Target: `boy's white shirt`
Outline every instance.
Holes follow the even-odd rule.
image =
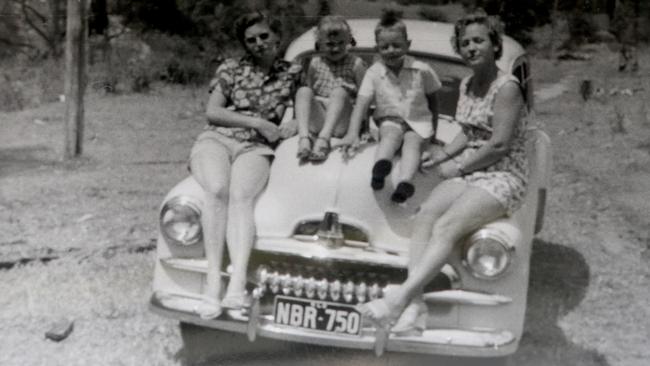
[[[434,92],[441,88],[441,83],[436,73],[429,65],[410,56],[405,56],[404,63],[397,77],[389,70],[382,61],[377,61],[367,70],[357,95],[368,97],[374,100],[376,108],[374,115],[375,119],[387,116],[399,116],[419,135],[423,138],[428,138],[433,135],[432,116],[426,95]]]

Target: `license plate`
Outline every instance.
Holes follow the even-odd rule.
[[[274,320],[276,324],[321,331],[354,335],[359,335],[361,326],[361,315],[353,306],[324,301],[297,298],[282,296],[275,297],[274,314]]]

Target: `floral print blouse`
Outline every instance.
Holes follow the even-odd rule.
[[[280,59],[276,60],[267,74],[255,64],[250,56],[245,56],[239,59],[226,59],[217,69],[214,77],[210,83],[210,93],[219,92],[225,96],[227,108],[246,115],[262,118],[279,125],[287,107],[291,105],[295,91],[302,73],[302,67]],[[226,136],[242,141],[259,142],[268,144],[265,138],[254,129],[241,127],[229,127],[209,125],[207,129],[213,129]]]

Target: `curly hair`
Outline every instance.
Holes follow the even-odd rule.
[[[352,35],[352,31],[349,25],[343,16],[335,15],[329,15],[322,18],[321,19],[316,28],[316,42],[318,43],[323,41],[327,38],[331,36],[336,36],[340,34],[346,35],[348,39],[349,44],[353,46],[356,45],[356,41],[354,39]]]
[[[488,16],[484,10],[479,8],[459,19],[454,26],[454,33],[451,38],[452,47],[456,53],[460,54],[460,38],[467,27],[473,24],[481,24],[487,27],[488,31],[488,36],[491,42],[497,49],[495,52],[495,59],[499,59],[502,55],[503,51],[502,33],[503,35],[502,25],[498,18],[494,16]]]
[[[405,23],[401,20],[402,12],[397,10],[391,9],[384,9],[381,17],[379,22],[375,28],[375,38],[377,38],[382,31],[388,30],[392,30],[397,31],[403,33],[405,39],[408,39],[407,27],[406,27]]]
[[[246,13],[237,18],[234,24],[235,35],[238,41],[247,49],[247,46],[245,42],[245,33],[248,28],[256,24],[266,24],[272,32],[281,37],[282,33],[282,24],[279,20],[275,19],[260,11]]]

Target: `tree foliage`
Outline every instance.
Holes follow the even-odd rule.
[[[532,31],[534,27],[548,23],[550,20],[550,11],[549,0],[478,0],[468,2],[470,7],[475,6],[482,7],[489,14],[499,16],[504,24],[505,28],[505,33],[514,38],[524,46],[532,43]]]

